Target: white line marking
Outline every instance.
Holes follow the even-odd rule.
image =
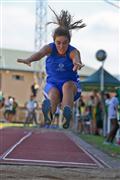
[[[71,165],[69,164],[74,165],[81,165],[92,166],[99,165],[99,167],[105,167],[96,159],[94,159],[96,158],[89,153],[89,152],[84,149],[79,145],[69,136],[68,136],[79,148],[83,150],[83,152],[89,156],[95,163],[83,163],[71,162],[55,161],[38,160],[22,159],[6,158],[16,147],[26,139],[32,135],[32,132],[30,132],[21,139],[11,148],[10,149],[8,152],[3,155],[2,159],[8,161],[6,160],[10,161],[14,161],[27,162],[43,163],[58,164]],[[101,162],[108,166],[105,162],[99,159]]]
[[[91,159],[93,159],[96,162],[96,164],[98,164],[100,167],[105,167],[101,163],[103,163],[104,165],[108,167],[111,168],[111,166],[110,166],[98,157],[95,157],[92,155],[89,152],[81,147],[82,150],[85,152],[86,154],[91,157]],[[99,161],[101,161],[99,162]],[[100,162],[102,162],[100,163]]]
[[[64,164],[69,165],[83,165],[90,166],[94,166],[97,164],[93,163],[81,163],[77,162],[79,163],[75,162],[69,162],[65,161],[67,162],[59,161],[51,161],[41,160],[37,160],[23,159],[11,158],[7,158],[8,155],[20,144],[26,139],[32,135],[32,133],[30,132],[21,139],[11,148],[10,149],[8,152],[3,155],[2,159],[8,161],[6,160],[10,161],[14,161],[27,162],[43,163],[55,164],[59,164],[66,165]]]
[[[4,160],[12,151],[26,139],[32,135],[32,132],[29,132],[28,134],[23,137],[14,145],[5,153],[0,157]]]
[[[69,137],[78,147],[82,149],[84,153],[87,154],[99,167],[102,167],[102,168],[105,167],[101,163],[102,163],[108,167],[111,168],[109,165],[97,157],[97,159],[89,153],[87,150],[85,150],[84,148],[80,146],[80,144],[77,144],[75,141],[71,136],[67,135],[67,137]],[[100,160],[98,161],[98,160]],[[101,161],[99,162],[99,161]],[[100,162],[102,162],[100,163]],[[66,133],[65,133],[66,134]],[[98,160],[97,160],[98,159]]]
[[[69,162],[65,161],[67,162],[59,161],[51,161],[41,160],[37,160],[23,159],[18,159],[10,158],[6,158],[3,160],[16,161],[29,162],[43,163],[57,164],[62,164],[75,165],[84,165],[88,166],[86,165],[92,166],[97,164],[87,163],[79,163],[75,162],[77,163],[73,162]]]

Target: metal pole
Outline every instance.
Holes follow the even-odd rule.
[[[106,50],[105,52],[103,49],[101,49],[96,52],[96,57],[98,61],[102,62],[101,72],[100,81],[100,86],[101,98],[102,108],[102,112],[103,126],[103,135],[106,136],[106,121],[107,123],[106,116],[105,108],[104,95],[104,70],[103,66],[104,68],[104,63],[107,56]]]
[[[102,65],[101,74],[101,89],[100,87],[102,93],[104,90],[104,61],[102,61]]]
[[[104,61],[102,61],[102,65],[101,74],[101,82],[100,86],[101,94],[101,98],[102,104],[103,114],[102,118],[103,116],[103,136],[106,136],[106,115],[105,108],[104,95]]]

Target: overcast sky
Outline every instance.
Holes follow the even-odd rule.
[[[95,0],[97,1],[89,0],[73,0],[75,1],[69,0],[48,0],[47,6],[50,5],[58,14],[62,9],[67,10],[75,17],[72,19],[77,20],[82,19],[88,26],[78,31],[73,31],[72,36],[71,45],[73,45],[79,49],[81,53],[82,60],[85,65],[98,69],[100,67],[101,63],[96,60],[95,55],[96,51],[100,49],[104,49],[107,53],[107,58],[104,66],[106,70],[113,74],[120,74],[120,52],[119,50],[120,46],[119,42],[120,42],[119,36],[120,28],[120,17],[119,13],[120,9],[119,9],[114,6],[107,3],[103,0]],[[24,50],[30,51],[34,51],[35,24],[35,0],[1,0],[0,15],[0,42],[0,46],[4,48]],[[52,31],[51,26],[48,26],[48,36],[47,41],[48,43],[52,41]],[[48,21],[50,21],[54,15],[52,13],[48,8]],[[119,2],[112,0],[111,2],[118,6]]]

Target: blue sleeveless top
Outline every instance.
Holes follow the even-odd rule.
[[[52,83],[58,82],[58,81],[62,83],[63,82],[70,81],[68,80],[77,81],[78,77],[77,72],[72,70],[73,68],[73,63],[70,57],[70,52],[74,50],[76,48],[70,45],[69,44],[68,48],[66,52],[66,55],[64,56],[58,54],[55,43],[50,43],[49,45],[52,50],[51,54],[47,56],[46,63],[47,82],[51,83],[54,82]]]

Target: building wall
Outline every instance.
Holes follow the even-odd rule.
[[[18,102],[19,106],[24,106],[25,103],[29,98],[31,94],[31,90],[30,88],[31,86],[34,82],[34,73],[32,72],[19,71],[15,71],[1,70],[1,89],[4,94],[5,98],[9,97],[7,96],[11,96],[15,97],[16,101]],[[41,87],[38,93],[37,98],[39,101],[39,103],[41,103],[43,96],[42,97]]]

